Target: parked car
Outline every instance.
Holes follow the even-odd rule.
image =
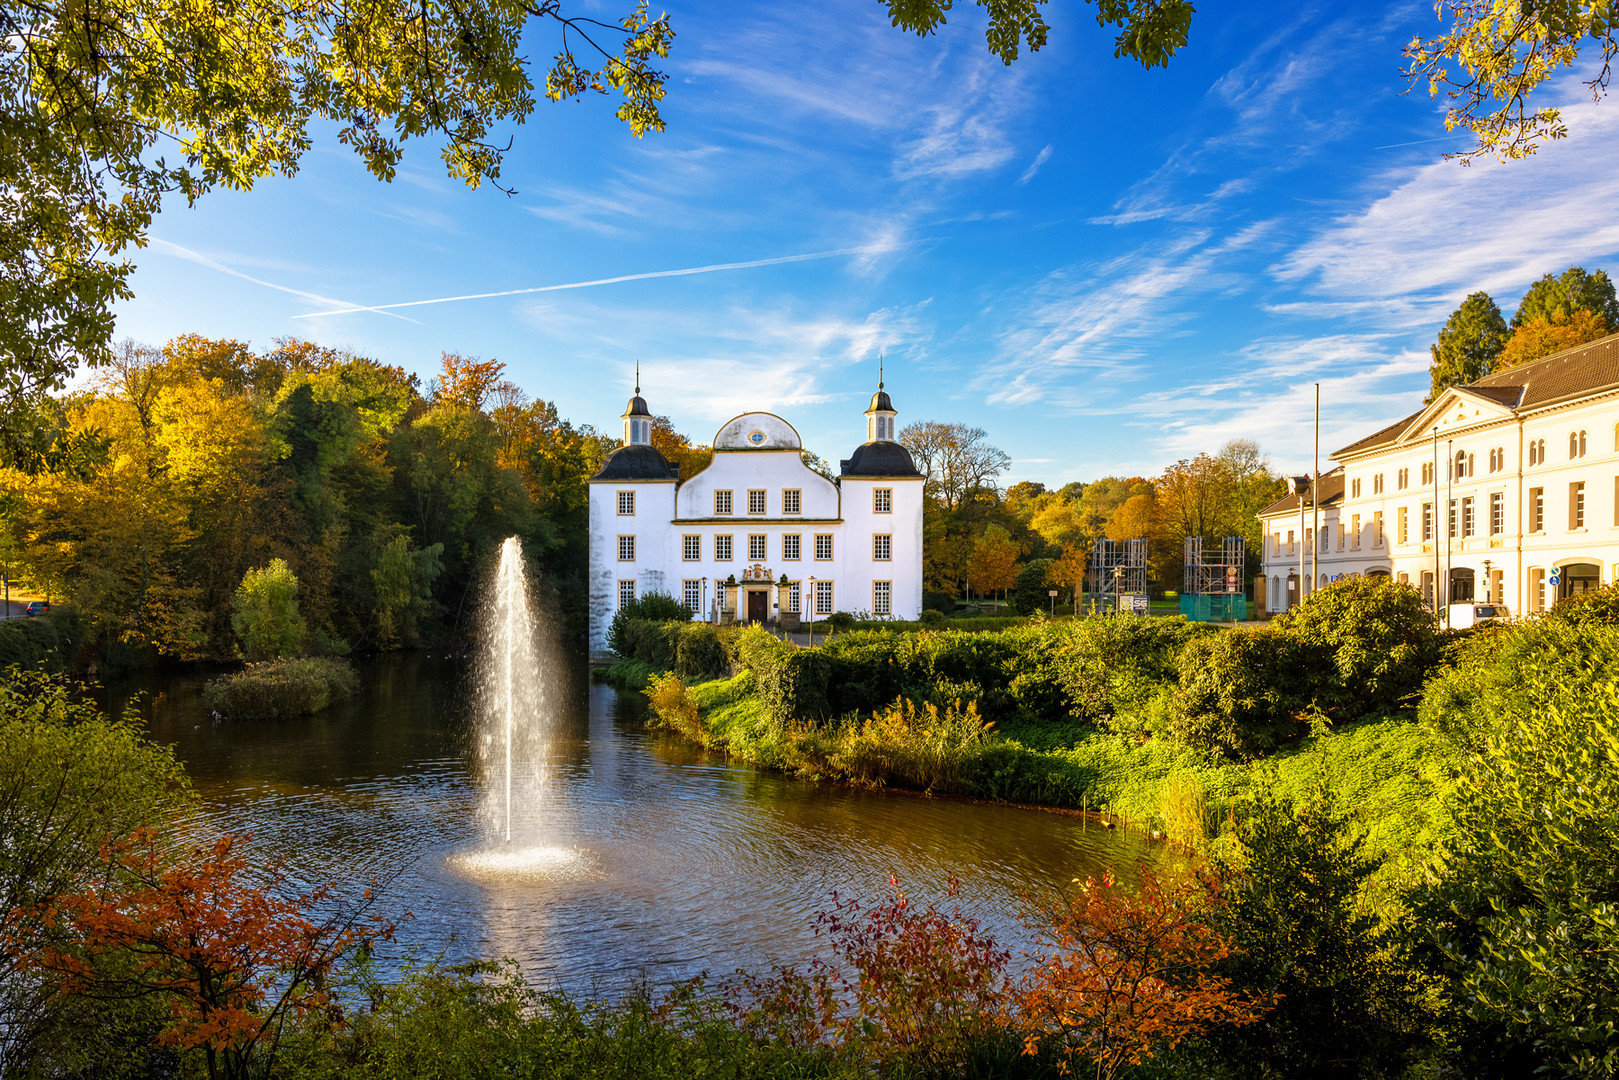
[[[1501,603],[1454,603],[1448,607],[1449,626],[1454,629],[1462,629],[1508,621],[1510,617],[1507,607]]]
[[[42,600],[37,600],[29,603],[26,607],[25,612],[28,617],[30,617],[46,614],[50,609],[50,604]]]

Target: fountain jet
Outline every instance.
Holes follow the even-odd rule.
[[[515,834],[533,833],[544,800],[551,720],[558,704],[550,699],[557,673],[550,649],[541,646],[548,638],[529,590],[520,541],[513,537],[504,540],[485,618],[478,677],[479,745],[486,785],[482,813],[487,838],[510,845]]]

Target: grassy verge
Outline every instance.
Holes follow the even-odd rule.
[[[232,719],[251,720],[279,719],[315,713],[354,695],[358,689],[358,678],[349,662],[339,658],[308,657],[250,664],[244,670],[211,681],[204,690],[204,698],[210,708]]]
[[[621,690],[636,691],[645,690],[658,672],[648,664],[633,659],[620,659],[609,666],[591,669],[591,681],[609,685]]]
[[[1263,792],[1302,797],[1325,786],[1354,817],[1369,854],[1400,863],[1402,854],[1426,850],[1437,829],[1438,798],[1451,771],[1450,751],[1424,727],[1404,716],[1366,721],[1316,733],[1258,763],[1227,762],[1166,741],[1109,733],[1086,724],[1012,724],[1000,729],[958,709],[895,709],[815,726],[774,724],[754,689],[753,675],[687,685],[670,676],[653,679],[648,691],[658,723],[705,746],[760,765],[806,776],[869,786],[888,786],[1057,807],[1092,809],[1195,847],[1218,833],[1230,804]]]

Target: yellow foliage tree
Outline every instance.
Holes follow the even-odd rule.
[[[974,544],[968,565],[967,576],[969,587],[981,593],[1012,588],[1016,583],[1019,547],[1004,527],[991,524]]]
[[[1592,311],[1581,309],[1571,313],[1555,312],[1548,318],[1531,319],[1519,327],[1508,340],[1497,358],[1494,370],[1504,370],[1534,361],[1562,350],[1603,338],[1610,332],[1605,319]]]

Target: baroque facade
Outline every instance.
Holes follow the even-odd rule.
[[[1268,611],[1279,611],[1298,602],[1300,593],[1343,576],[1388,575],[1419,588],[1431,606],[1472,601],[1504,604],[1513,616],[1544,611],[1560,599],[1614,580],[1619,563],[1619,334],[1445,390],[1421,410],[1330,455],[1339,465],[1319,478],[1319,492],[1289,495],[1259,514],[1265,533],[1264,571]]]
[[[896,441],[896,411],[880,382],[866,412],[866,438],[831,480],[806,465],[800,436],[788,421],[767,412],[748,412],[730,420],[714,435],[712,464],[686,479],[651,444],[652,417],[638,385],[625,411],[623,444],[590,480],[589,644],[593,652],[605,651],[607,630],[619,606],[652,592],[668,593],[706,622],[754,621],[789,628],[839,611],[862,612],[878,618],[917,619],[922,607],[922,479],[908,451]]]

